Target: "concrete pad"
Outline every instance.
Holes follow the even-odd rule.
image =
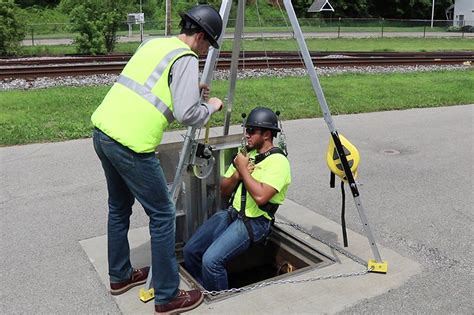
[[[209,303],[204,303],[192,312],[196,314],[223,314],[240,313],[245,314],[268,313],[277,314],[290,312],[295,313],[327,313],[332,314],[366,299],[378,296],[402,285],[411,277],[421,272],[421,268],[418,263],[378,244],[378,248],[383,259],[389,262],[388,274],[378,274],[372,273],[359,276],[345,277],[334,279],[268,286],[249,292],[241,293],[227,299]],[[341,228],[339,224],[304,207],[293,201],[287,199],[285,203],[278,212],[277,221],[283,221],[297,223],[309,232],[329,242],[342,246],[338,240],[341,233]],[[311,244],[320,252],[331,258],[336,262],[328,266],[300,274],[289,279],[299,280],[322,276],[346,274],[364,271],[366,268],[318,241],[289,226],[279,224],[278,226]],[[84,240],[80,243],[100,277],[101,281],[108,287],[109,283],[107,274],[106,235]],[[133,264],[138,267],[148,265],[150,261],[150,249],[148,227],[130,230],[129,237],[132,254]],[[154,302],[142,303],[138,298],[139,286],[124,294],[114,298],[123,314],[152,314]],[[349,252],[365,260],[374,258],[366,237],[348,229]],[[181,288],[186,289],[183,280]]]

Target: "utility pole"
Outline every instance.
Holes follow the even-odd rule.
[[[166,13],[165,30],[165,36],[167,36],[171,35],[171,0],[166,0]]]
[[[433,0],[432,5],[432,9],[431,24],[431,28],[433,28],[434,15],[435,1],[436,0]]]
[[[142,43],[143,41],[143,21],[140,17],[140,42]],[[140,16],[142,15],[142,0],[140,0]]]

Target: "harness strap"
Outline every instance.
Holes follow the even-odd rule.
[[[265,152],[260,154],[255,157],[255,164],[257,164],[261,162],[270,155],[278,153],[283,155],[286,157],[287,155],[283,150],[278,147],[273,147]]]
[[[348,247],[348,243],[347,236],[345,218],[345,196],[344,181],[341,181],[341,187],[342,201],[341,220],[342,231],[343,237],[343,241],[344,247]]]
[[[243,181],[239,181],[236,186],[233,192],[229,201],[232,205],[236,192],[242,183],[241,198],[241,210],[243,209],[245,212],[246,206],[247,191]],[[277,147],[274,147],[269,150],[256,156],[255,159],[254,164],[257,164],[261,162],[269,156],[273,154],[281,154],[287,156],[281,148]],[[272,218],[272,223],[274,220],[274,216],[280,205],[269,202],[266,204],[258,207],[265,212]]]
[[[250,219],[244,215],[243,218],[243,222],[245,226],[249,237],[250,243],[251,244],[255,243],[254,242],[254,238],[253,231],[251,224]]]
[[[343,241],[344,247],[348,247],[348,243],[346,227],[345,216],[345,193],[344,182],[345,181],[341,180],[341,196],[342,194],[341,222]],[[330,174],[330,188],[335,188],[335,175],[332,171]]]
[[[253,242],[254,244],[253,229],[250,222],[251,218],[247,217],[244,213],[241,217],[247,231],[251,245]],[[237,212],[232,206],[229,210],[228,208],[228,222],[229,226],[237,217],[238,219],[238,215],[234,218],[233,211]]]
[[[241,192],[241,204],[242,218],[248,233],[251,244],[254,242],[253,234],[253,230],[250,223],[251,218],[247,217],[245,213],[247,196],[247,191],[243,181],[239,181],[234,190],[229,201],[232,206],[237,189],[242,185]],[[257,164],[263,161],[264,159],[273,154],[281,154],[287,156],[283,150],[278,147],[274,147],[269,150],[256,156],[255,159],[254,164]],[[275,220],[274,218],[275,214],[278,209],[279,205],[269,202],[263,206],[259,206],[260,210],[266,212],[271,218],[272,225]],[[229,216],[231,223],[233,220],[232,216]]]

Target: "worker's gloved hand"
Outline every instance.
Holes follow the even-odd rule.
[[[202,83],[199,86],[202,97],[203,100],[207,102],[209,99],[210,89],[208,84]]]
[[[223,102],[219,98],[213,97],[209,99],[208,104],[214,107],[216,112],[221,110],[223,106]]]

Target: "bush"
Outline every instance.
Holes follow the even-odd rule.
[[[468,25],[464,25],[466,26],[461,27],[461,31],[463,32],[472,33],[474,32],[474,26]]]
[[[17,6],[12,3],[8,2],[6,3],[0,3],[0,56],[12,55],[16,54],[20,50],[20,46],[21,42],[24,38],[26,33],[23,23],[19,21],[17,13]]]
[[[448,32],[459,32],[461,31],[461,27],[457,26],[449,26],[447,29]]]
[[[127,1],[123,0],[119,1],[108,1],[86,0],[76,4],[70,14],[70,18],[72,25],[72,30],[80,33],[75,39],[75,43],[78,44],[78,52],[85,54],[102,54],[113,51],[116,43],[117,32],[123,20],[126,19],[126,5]],[[75,2],[71,0],[67,4],[72,4]]]
[[[105,43],[105,38],[101,32],[102,25],[102,21],[96,17],[97,7],[94,2],[87,2],[74,8],[70,15],[72,26],[72,30],[80,33],[75,37],[75,42],[78,46],[78,52],[85,54],[102,54],[106,52]]]
[[[448,32],[459,32],[470,33],[474,32],[474,26],[469,25],[465,25],[463,26],[449,26],[447,29]]]

